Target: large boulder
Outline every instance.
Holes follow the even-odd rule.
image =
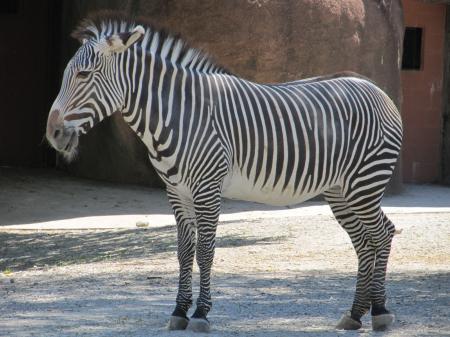
[[[354,71],[373,79],[400,106],[401,95],[400,69],[403,28],[402,8],[400,0],[375,1],[371,0],[288,0],[284,1],[260,0],[195,0],[177,1],[155,0],[131,0],[127,2],[113,1],[113,7],[127,11],[133,14],[150,16],[156,24],[179,33],[195,46],[205,49],[223,66],[239,76],[259,82],[280,82],[346,70]],[[103,178],[112,180],[141,182],[155,184],[154,173],[150,168],[145,150],[118,116],[99,125],[102,130],[82,141],[82,151],[76,163],[71,166],[71,170],[78,175]],[[66,12],[77,13],[71,17],[71,23],[91,10],[106,8],[105,3],[111,8],[111,2],[94,0],[84,3],[81,8],[79,2],[66,2]],[[394,179],[394,186],[398,186],[401,180],[398,175]],[[101,143],[102,151],[92,144]],[[97,139],[104,136],[108,141]],[[118,147],[117,142],[126,144]],[[113,135],[118,129],[122,131]],[[105,170],[109,172],[106,177]]]

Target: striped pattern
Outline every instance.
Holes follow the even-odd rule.
[[[177,222],[180,277],[175,315],[185,317],[192,303],[192,269],[195,253],[200,270],[200,292],[194,317],[205,318],[211,307],[210,275],[214,252],[216,229],[222,196],[282,205],[294,204],[323,193],[342,227],[348,232],[357,252],[359,263],[356,293],[351,313],[356,321],[372,307],[384,313],[385,293],[384,280],[394,227],[380,209],[380,202],[395,165],[401,147],[402,129],[400,116],[392,101],[372,82],[357,76],[341,76],[322,77],[281,84],[257,84],[240,78],[215,65],[206,54],[188,47],[182,40],[145,25],[145,33],[130,46],[126,46],[127,38],[135,37],[138,23],[99,17],[85,21],[75,34],[84,43],[67,66],[61,90],[53,108],[64,112],[65,123],[79,133],[85,133],[98,122],[116,111],[121,111],[124,118],[148,148],[150,160],[165,183]],[[114,46],[125,46],[119,53]]]

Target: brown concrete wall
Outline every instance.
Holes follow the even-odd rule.
[[[150,16],[156,23],[180,33],[190,41],[193,46],[202,47],[214,56],[216,60],[236,74],[249,79],[262,82],[280,82],[346,70],[356,71],[376,81],[394,100],[398,105],[401,96],[399,64],[403,37],[402,10],[400,0],[389,0],[381,2],[370,0],[300,0],[281,1],[265,0],[254,1],[236,0],[194,0],[178,1],[156,0],[133,0],[121,3],[96,0],[87,2],[79,1],[65,1],[66,12],[75,17],[84,15],[86,11],[102,8],[121,8],[132,13]],[[113,168],[117,165],[110,161],[104,165],[92,164],[93,157],[100,161],[105,159],[102,153],[96,153],[96,157],[82,152],[78,162],[72,166],[72,171],[80,175],[100,176],[104,166]],[[88,141],[84,142],[82,151],[89,152],[90,142],[97,142],[94,136]],[[112,130],[114,121],[109,121],[100,127],[105,128],[105,134]],[[141,166],[146,159],[140,158],[129,162],[134,166]],[[397,175],[394,185],[399,185],[401,178]],[[132,139],[124,129],[123,136]]]
[[[176,31],[210,52],[219,62],[243,77],[262,82],[279,82],[350,69],[361,73],[375,80],[397,100],[399,93],[399,80],[398,71],[399,45],[402,40],[402,26],[400,6],[397,1],[387,1],[385,7],[381,6],[376,1],[344,0],[339,1],[331,0],[315,1],[311,0],[293,1],[259,1],[260,7],[255,2],[238,0],[224,1],[198,0],[171,2],[169,6],[165,0],[150,1],[142,0],[133,8],[136,13],[148,15],[158,23]]]
[[[404,135],[403,160],[403,174],[405,182],[427,183],[436,182],[440,179],[442,130],[444,51],[445,18],[446,8],[445,4],[430,4],[417,0],[404,0],[404,9],[405,26],[423,28],[422,44],[423,48],[422,61],[422,68],[418,70],[402,70],[403,101]]]

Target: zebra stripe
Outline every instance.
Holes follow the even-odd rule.
[[[200,271],[200,292],[194,317],[205,319],[211,307],[210,276],[214,252],[216,228],[220,211],[221,196],[273,204],[295,204],[323,193],[339,223],[349,234],[358,256],[358,279],[350,318],[357,322],[372,307],[373,315],[386,314],[384,281],[394,226],[380,209],[380,202],[392,173],[401,147],[402,127],[400,115],[390,98],[371,81],[354,74],[334,75],[278,84],[258,84],[238,77],[213,63],[206,54],[189,47],[180,39],[140,22],[126,21],[110,14],[107,18],[99,16],[83,22],[74,35],[84,42],[65,70],[62,88],[51,110],[64,112],[65,126],[75,129],[77,133],[85,133],[99,121],[120,110],[125,120],[147,146],[151,162],[166,184],[168,196],[173,208],[178,230],[178,257],[180,265],[179,288],[174,316],[185,317],[192,303],[192,268],[195,252]],[[57,141],[48,134],[49,141],[55,145]]]

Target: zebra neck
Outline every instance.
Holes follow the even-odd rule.
[[[127,68],[126,82],[129,83],[125,107],[122,112],[124,119],[143,141],[149,150],[151,156],[158,158],[163,157],[169,157],[174,154],[181,145],[188,140],[189,133],[197,127],[210,128],[213,133],[211,116],[214,108],[213,97],[217,97],[216,89],[213,84],[218,74],[203,73],[195,69],[185,68],[166,60],[147,55],[147,57]],[[135,68],[141,70],[141,72],[134,70]],[[231,76],[222,74],[219,76]]]

